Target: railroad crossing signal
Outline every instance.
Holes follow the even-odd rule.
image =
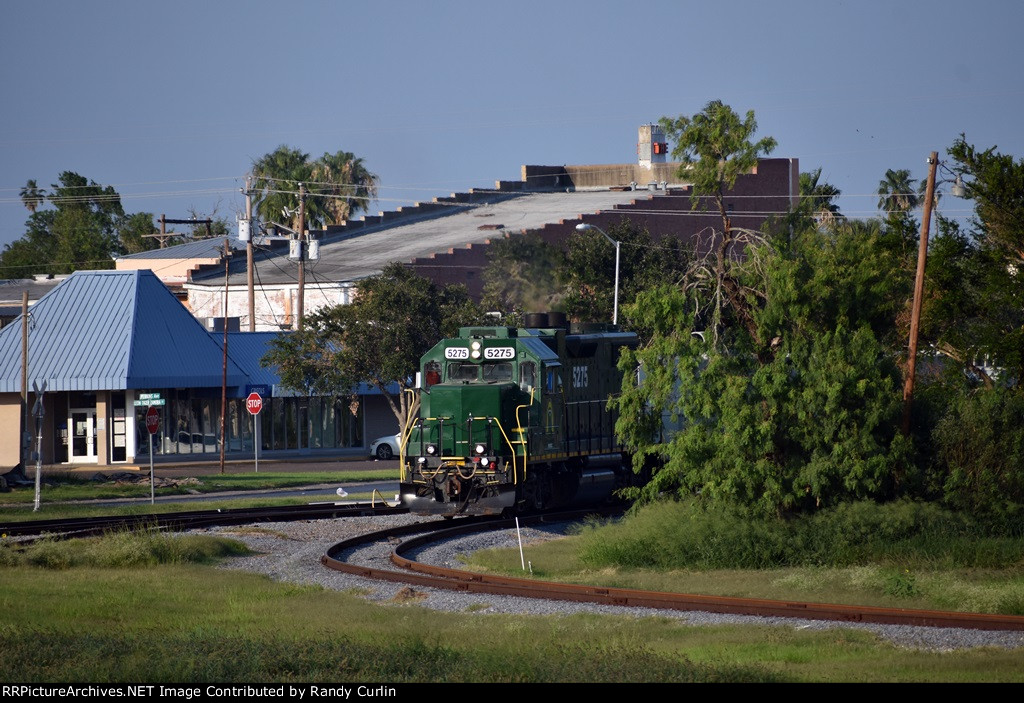
[[[249,413],[254,416],[258,415],[261,411],[263,403],[262,398],[259,393],[254,391],[247,396],[246,401],[246,408]]]
[[[155,406],[150,406],[146,413],[145,421],[147,429],[151,435],[156,433],[159,428],[159,413]]]
[[[36,400],[33,406],[32,415],[38,420],[42,420],[44,414],[43,393],[45,393],[47,385],[46,381],[43,382],[41,388],[36,381],[33,381],[33,388],[36,396]]]

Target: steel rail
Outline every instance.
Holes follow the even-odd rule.
[[[376,532],[335,544],[321,560],[325,567],[374,579],[466,592],[684,611],[697,611],[765,617],[780,617],[853,623],[869,623],[986,630],[1024,630],[1024,617],[1020,616],[847,605],[647,591],[634,589],[568,584],[512,577],[490,575],[422,564],[402,555],[431,542],[480,531],[512,528],[516,524],[511,520],[465,518],[454,526],[449,523],[427,523]],[[404,541],[392,550],[391,560],[401,571],[345,563],[341,558],[343,553],[364,544],[424,532],[417,537]],[[543,521],[563,521],[570,518],[563,515],[520,518],[520,523],[530,525]]]

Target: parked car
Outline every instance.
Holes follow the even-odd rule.
[[[369,457],[383,460],[387,460],[391,459],[399,454],[400,435],[396,434],[379,438],[375,440],[370,444],[369,451]]]

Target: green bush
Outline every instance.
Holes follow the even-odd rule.
[[[113,533],[96,538],[65,540],[43,539],[22,549],[16,544],[0,544],[0,566],[33,566],[51,569],[63,569],[85,566],[108,567],[131,567],[183,563],[209,563],[219,558],[249,553],[248,548],[234,540],[202,535],[177,535],[152,531],[131,532],[127,531]]]
[[[1014,537],[986,536],[973,519],[932,504],[904,500],[885,504],[866,501],[844,504],[809,515],[785,519],[754,516],[742,509],[731,506],[667,501],[644,506],[619,522],[591,523],[581,530],[580,559],[589,566],[599,568],[607,566],[667,569],[756,569],[795,566],[846,566],[873,563],[946,567],[1001,567],[1024,560],[1024,543]]]
[[[932,436],[936,449],[937,470],[943,479],[944,500],[952,507],[1000,520],[1009,525],[1019,523],[1024,514],[1024,394],[1014,389],[995,388],[965,393],[951,398],[948,412],[939,421]]]

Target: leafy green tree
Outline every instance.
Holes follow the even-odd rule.
[[[22,201],[30,211],[26,234],[19,240],[6,247],[0,257],[0,272],[6,276],[24,277],[34,273],[69,273],[78,269],[113,268],[112,256],[121,251],[118,229],[125,217],[118,193],[110,186],[104,187],[74,172],[64,171],[48,191],[39,188],[33,180],[28,181],[21,193]],[[39,209],[43,203],[50,205],[53,209]]]
[[[481,323],[483,313],[469,298],[464,286],[450,286],[440,289],[432,282],[417,275],[400,263],[390,263],[380,274],[361,280],[357,285],[355,298],[351,304],[322,308],[306,318],[303,332],[284,333],[273,342],[262,364],[276,367],[285,386],[310,395],[347,396],[359,383],[368,383],[376,387],[386,398],[401,428],[416,409],[418,401],[409,395],[421,355],[441,339],[455,333],[459,326]]]
[[[613,315],[615,275],[615,249],[599,232],[588,231],[575,234],[570,240],[562,271],[566,289],[564,310],[571,319],[584,322],[610,321]],[[667,238],[656,245],[646,228],[642,230],[625,218],[618,223],[610,226],[605,230],[612,240],[620,242],[619,301],[621,309],[632,302],[640,292],[666,282],[679,282],[693,257],[676,238]]]
[[[48,265],[53,255],[51,229],[56,210],[40,210],[31,214],[26,223],[26,232],[20,239],[5,245],[0,257],[0,277],[7,279],[27,278],[34,273],[44,273],[49,271]]]
[[[966,231],[937,214],[938,234],[930,243],[921,333],[929,348],[943,355],[940,362],[932,365],[941,372],[926,377],[920,404],[931,422],[917,430],[927,438],[933,483],[949,506],[1019,525],[1024,505],[1024,452],[1020,438],[1024,437],[1024,388],[1020,383],[1024,369],[1024,249],[1024,160],[990,149],[977,149],[961,135],[948,150],[954,172],[963,179],[967,197],[974,200],[975,214]]]
[[[997,380],[990,375],[1000,368],[1001,383],[1015,383],[1024,373],[1024,228],[1017,218],[1024,215],[1024,162],[990,149],[981,151],[970,145],[961,136],[949,150],[958,174],[964,178],[967,197],[975,201],[975,214],[971,232],[965,233],[954,223],[938,216],[938,236],[932,241],[929,254],[926,286],[929,293],[924,302],[922,334],[942,354],[958,363],[963,370],[989,387]]]
[[[157,248],[160,243],[154,238],[144,236],[156,233],[153,213],[142,212],[123,216],[117,224],[118,237],[122,252],[126,254],[132,254]]]
[[[897,431],[900,373],[884,340],[892,332],[892,311],[904,293],[888,275],[894,254],[878,244],[878,229],[842,225],[824,231],[813,226],[798,234],[786,250],[775,250],[763,243],[748,248],[748,256],[761,262],[756,274],[749,269],[736,275],[756,277],[756,282],[740,279],[737,284],[761,286],[765,303],[751,310],[754,332],[739,324],[728,327],[714,344],[699,318],[701,289],[666,286],[640,294],[628,313],[653,332],[644,346],[623,352],[624,389],[614,402],[620,413],[617,430],[633,454],[638,469],[653,455],[663,459],[652,481],[637,494],[652,500],[661,494],[684,496],[699,494],[703,500],[734,502],[760,513],[813,509],[853,498],[885,498],[906,490],[918,477],[906,467],[910,444]],[[766,343],[775,353],[760,353]]]
[[[536,232],[523,235],[509,234],[491,243],[487,250],[488,266],[483,273],[484,287],[482,306],[485,310],[503,313],[508,324],[515,324],[521,317],[523,313],[547,311],[561,308],[564,293],[561,279],[565,256],[562,250],[546,242]]]
[[[716,338],[727,322],[724,317],[725,308],[730,309],[738,323],[744,326],[752,336],[758,332],[753,316],[753,311],[762,295],[756,285],[746,286],[739,284],[744,277],[738,271],[746,244],[758,240],[758,235],[732,227],[725,203],[725,193],[734,186],[739,175],[750,172],[761,156],[770,154],[776,146],[776,140],[768,136],[753,142],[757,126],[753,111],[748,111],[743,119],[728,106],[716,99],[708,103],[702,111],[692,117],[662,118],[660,122],[667,136],[675,141],[672,156],[682,162],[678,174],[680,179],[692,183],[692,203],[695,208],[709,198],[721,217],[721,231],[716,233],[716,240],[709,248],[707,259],[695,269],[690,281],[713,291],[708,301],[712,336]]]
[[[963,176],[966,192],[965,197],[974,201],[976,210],[975,224],[979,232],[979,239],[1002,256],[1007,265],[1024,266],[1024,184],[1024,158],[1016,160],[1010,155],[997,152],[994,147],[981,151],[966,142],[962,134],[948,151],[955,163],[957,172]]]
[[[337,224],[368,208],[370,201],[377,195],[378,177],[367,170],[361,159],[348,152],[325,153],[320,159],[311,160],[309,155],[297,149],[283,145],[254,162],[252,168],[255,212],[265,222],[279,222],[294,230],[298,230],[299,184],[304,184],[307,190],[305,206],[305,221],[308,228],[322,228],[329,224]]]

